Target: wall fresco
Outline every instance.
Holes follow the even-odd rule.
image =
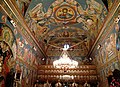
[[[16,3],[22,14],[24,16],[27,9],[31,1],[32,0],[23,0],[25,1],[21,0],[16,0]]]
[[[0,54],[2,53],[5,55],[3,56],[8,55],[4,53],[8,51],[6,50],[11,50],[8,52],[11,52],[10,57],[8,57],[4,58],[0,57],[0,61],[4,60],[3,66],[4,67],[0,68],[0,71],[4,73],[3,74],[4,79],[12,78],[10,79],[13,79],[15,77],[15,73],[17,75],[18,72],[22,73],[20,78],[19,79],[21,78],[21,83],[25,78],[25,83],[28,84],[32,85],[34,80],[30,79],[34,77],[29,77],[30,74],[31,76],[32,71],[36,72],[35,65],[38,65],[38,63],[36,59],[36,52],[33,47],[32,48],[29,44],[21,35],[17,30],[11,23],[7,18],[5,15],[5,19],[3,15],[3,14],[0,13],[0,18],[1,16],[0,23]],[[15,86],[17,84],[15,80],[15,83],[13,80],[9,80],[9,81],[6,80],[6,82],[0,82],[0,86],[1,84],[3,85],[8,84],[10,86],[10,83],[13,83],[11,84],[13,87],[13,85]],[[6,74],[9,73],[7,74],[13,73],[11,77],[10,77]],[[34,73],[32,74],[36,74],[36,75],[38,74]],[[16,79],[18,78],[17,76]],[[31,73],[30,71],[31,69]],[[34,78],[36,78],[35,76]],[[6,87],[8,87],[7,85]],[[22,87],[24,87],[23,85]],[[31,66],[33,67],[30,67]],[[11,81],[13,82],[10,82]]]
[[[8,25],[2,22],[3,23],[0,23],[1,34],[0,47],[0,64],[1,64],[0,68],[1,76],[3,76],[4,79],[3,80],[1,84],[2,86],[6,86],[7,87],[9,84],[9,86],[13,85],[13,81],[14,77],[13,79],[14,70],[12,70],[15,64],[14,61],[16,57],[16,55],[13,55],[17,53],[13,51],[17,51],[16,50],[11,48],[16,47],[16,44],[14,40],[15,38],[11,29]],[[11,77],[11,80],[8,79]]]
[[[102,83],[106,82],[106,77],[107,77],[112,74],[112,73],[115,69],[120,70],[119,55],[118,57],[119,53],[119,48],[116,46],[119,46],[119,43],[116,41],[120,41],[118,39],[120,38],[118,38],[119,36],[118,35],[120,26],[119,22],[116,18],[117,21],[113,21],[115,22],[113,27],[110,28],[112,28],[110,32],[105,34],[108,34],[104,37],[101,37],[105,39],[103,40],[102,38],[102,40],[99,45],[100,45],[100,47],[96,49],[96,53],[95,56],[97,63],[96,62],[98,69],[98,74],[100,71],[100,77],[101,75],[100,80],[101,84],[103,85],[105,85],[101,83],[104,82]],[[107,85],[106,87],[108,87]],[[108,29],[108,26],[107,27]]]

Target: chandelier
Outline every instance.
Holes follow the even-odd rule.
[[[60,59],[54,61],[53,64],[54,67],[57,68],[63,69],[65,72],[67,69],[76,68],[78,66],[78,62],[69,58],[69,53],[68,55],[67,49],[69,48],[68,45],[65,45],[62,52],[60,56]]]

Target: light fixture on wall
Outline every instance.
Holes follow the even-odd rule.
[[[89,60],[92,61],[92,58],[90,56]]]
[[[76,68],[78,66],[78,62],[74,60],[70,59],[70,57],[67,51],[69,49],[69,45],[67,45],[65,44],[62,52],[60,56],[60,59],[56,60],[53,62],[53,66],[56,68],[63,69],[65,71],[69,70],[67,69]]]

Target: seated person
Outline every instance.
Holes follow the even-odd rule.
[[[58,81],[55,85],[55,87],[62,87],[62,83],[61,85],[60,80],[58,80]]]
[[[47,79],[47,81],[44,85],[44,87],[52,87],[50,83],[48,81]]]

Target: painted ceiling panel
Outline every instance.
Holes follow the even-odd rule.
[[[81,59],[82,56],[83,60],[87,55],[98,34],[100,30],[100,27],[104,21],[105,17],[106,17],[107,11],[106,7],[104,5],[101,0],[32,0],[26,13],[25,17],[27,22],[30,29],[33,33],[35,35],[36,39],[38,39],[40,43],[42,42],[46,51],[46,53],[49,57],[51,56],[55,58],[55,57],[59,56],[61,52],[59,49],[60,48],[64,48],[62,47],[66,44],[68,44],[70,45],[70,49],[68,51],[70,54],[71,55],[78,58],[79,59]],[[51,51],[52,49],[52,53]]]
[[[49,7],[55,0],[32,0],[27,10],[28,11],[35,7],[37,4],[42,3],[42,4],[44,8],[43,8],[45,12],[46,12]]]

